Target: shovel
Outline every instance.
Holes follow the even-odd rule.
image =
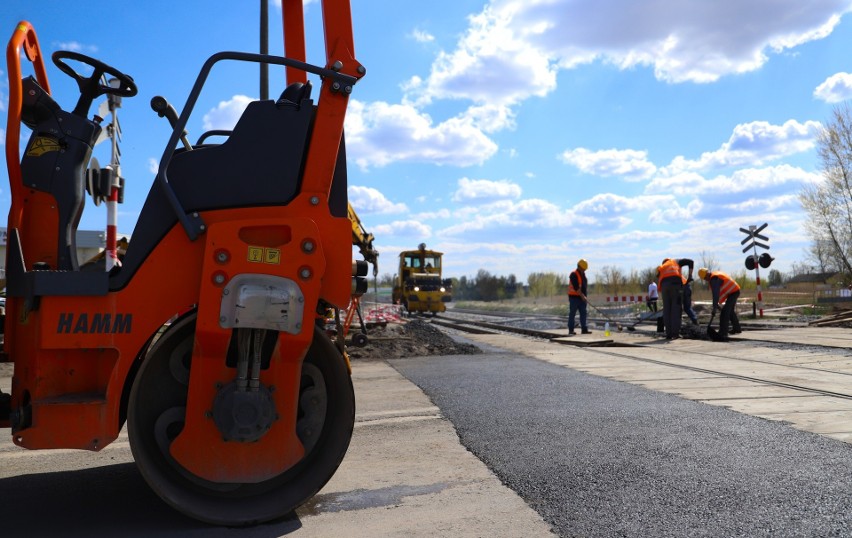
[[[707,326],[707,333],[712,341],[720,341],[721,339],[716,329],[712,328],[711,325],[714,319],[716,313],[716,309],[713,309],[710,320]]]
[[[654,312],[643,313],[639,314],[639,319],[631,324],[625,326],[628,331],[636,331],[636,325],[646,321],[650,321],[659,320],[662,315],[662,311],[652,311]]]
[[[608,321],[616,327],[617,331],[621,332],[623,328],[619,323],[615,321],[611,318],[605,313],[597,307],[590,302],[586,302],[590,306],[601,315]]]

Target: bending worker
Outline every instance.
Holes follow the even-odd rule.
[[[693,280],[685,278],[683,280],[683,310],[694,326],[698,326],[698,321],[697,316],[692,307],[692,286]]]
[[[671,340],[679,338],[683,308],[683,292],[684,282],[682,272],[682,266],[688,266],[687,280],[691,280],[694,266],[693,260],[688,258],[678,259],[665,258],[657,270],[659,282],[659,291],[663,301],[663,317],[666,335],[666,339]]]
[[[736,311],[736,303],[740,295],[740,287],[736,281],[726,274],[719,271],[710,271],[706,268],[699,268],[698,273],[700,278],[708,282],[712,293],[714,314],[721,304],[725,303],[721,310],[719,336],[719,341],[728,341],[729,323],[732,327],[731,334],[737,334],[742,332]]]
[[[568,323],[569,335],[576,334],[574,330],[575,326],[575,318],[578,311],[580,315],[580,324],[582,334],[591,334],[587,327],[587,280],[585,275],[585,271],[588,267],[588,262],[584,259],[579,259],[576,270],[571,273],[569,279],[568,291],[569,305],[569,318]]]

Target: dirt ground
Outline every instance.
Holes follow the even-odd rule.
[[[365,347],[347,346],[347,351],[351,359],[383,359],[438,355],[465,355],[481,353],[481,349],[472,344],[457,342],[427,322],[419,319],[415,319],[400,323],[390,323],[385,327],[376,327],[368,330],[368,343]]]

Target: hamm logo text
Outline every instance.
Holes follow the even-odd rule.
[[[103,334],[130,333],[132,324],[132,314],[120,314],[100,313],[90,314],[84,313],[76,315],[72,313],[60,313],[58,322],[57,333],[72,334],[84,333],[83,334],[97,333]]]

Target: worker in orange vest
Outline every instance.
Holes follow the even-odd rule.
[[[568,295],[569,301],[569,318],[568,323],[569,335],[575,335],[575,318],[578,311],[580,315],[580,325],[582,334],[591,334],[587,327],[587,281],[585,272],[588,267],[588,262],[584,259],[579,259],[576,270],[571,273],[569,277]]]
[[[681,268],[685,265],[688,269],[687,281],[692,279],[694,263],[692,259],[685,258],[679,259],[665,258],[657,269],[659,291],[663,301],[663,318],[667,340],[673,340],[680,337],[681,318],[683,310],[683,293],[684,281]]]
[[[737,282],[725,273],[718,271],[710,271],[706,268],[699,268],[698,273],[700,278],[708,282],[713,296],[713,314],[717,309],[721,310],[719,336],[719,341],[728,341],[729,325],[731,325],[730,334],[741,334],[741,328],[736,311],[736,303],[740,295],[740,287]],[[724,304],[720,309],[721,304]]]

